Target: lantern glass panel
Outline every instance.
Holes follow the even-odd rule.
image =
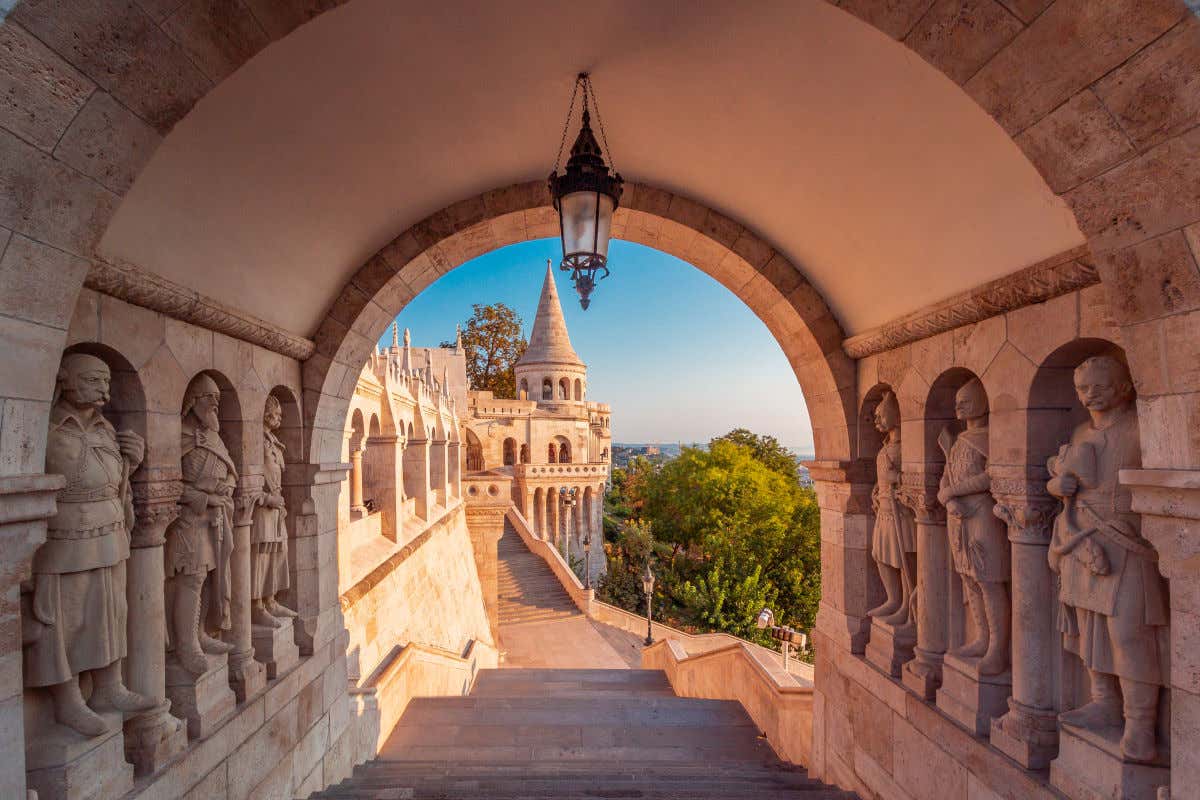
[[[615,203],[610,196],[594,191],[580,191],[565,195],[560,202],[564,254],[568,256],[580,253],[593,253],[607,258],[607,254]],[[597,232],[597,203],[599,203],[599,224]]]

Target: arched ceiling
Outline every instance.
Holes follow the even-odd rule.
[[[626,178],[681,193],[740,221],[777,246],[822,292],[849,335],[1084,243],[1073,217],[1003,131],[956,86],[908,49],[822,0],[734,3],[698,0],[686,4],[607,0],[586,3],[352,0],[264,50],[202,100],[169,135],[124,200],[101,245],[106,256],[136,264],[302,335],[311,334],[344,283],[371,254],[405,228],[440,208],[496,187],[545,177],[552,164],[575,71],[592,69],[616,163]]]

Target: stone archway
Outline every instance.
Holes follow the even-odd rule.
[[[769,244],[741,224],[680,195],[637,183],[626,187],[625,204],[614,218],[615,237],[651,246],[687,261],[722,283],[751,308],[777,339],[802,386],[813,422],[816,451],[821,459],[853,458],[850,421],[854,418],[854,365],[842,349],[843,331],[824,301],[799,270]],[[336,438],[328,434],[339,430],[358,374],[379,335],[409,301],[444,274],[472,258],[508,244],[558,235],[557,219],[544,181],[509,186],[454,204],[411,226],[369,259],[344,288],[315,334],[316,352],[305,364],[305,406],[312,429],[311,463],[325,463],[337,459]]]

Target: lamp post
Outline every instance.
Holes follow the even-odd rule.
[[[807,638],[805,633],[786,626],[775,626],[775,614],[768,608],[762,608],[756,620],[756,627],[761,630],[767,630],[774,640],[781,642],[784,670],[788,670],[791,644],[795,643],[801,648],[805,647]]]
[[[590,567],[591,539],[591,535],[589,531],[584,536],[582,544],[584,549],[585,557],[585,589],[591,589]]]
[[[561,487],[559,491],[560,501],[560,508],[563,509],[565,518],[564,531],[564,558],[568,566],[570,566],[570,550],[571,518],[573,515],[573,509],[576,504],[576,487]]]
[[[611,148],[607,164],[603,151],[590,126],[591,115],[589,105],[596,113],[601,139],[608,148],[602,120],[589,74],[581,72],[576,79],[555,165],[548,179],[554,206],[559,215],[563,257],[560,268],[570,272],[583,309],[587,310],[596,281],[609,275],[606,264],[613,217],[623,191],[623,180],[611,165]],[[582,87],[583,96],[581,126],[563,174],[559,174],[559,168],[577,94]]]
[[[642,576],[643,589],[646,596],[647,608],[647,633],[645,641],[646,646],[652,645],[654,642],[652,634],[652,597],[655,579],[648,562]]]

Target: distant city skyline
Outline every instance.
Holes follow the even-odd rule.
[[[808,454],[813,450],[811,424],[799,385],[784,354],[764,324],[730,291],[685,261],[638,244],[615,240],[610,247],[611,277],[600,282],[587,312],[581,309],[567,273],[554,270],[573,346],[589,367],[588,399],[611,403],[613,441],[648,443],[702,443],[740,426],[778,438],[782,444]],[[555,238],[515,244],[475,258],[436,281],[409,304],[396,318],[400,328],[411,328],[414,346],[435,346],[454,339],[455,326],[470,318],[473,304],[504,303],[518,311],[527,337],[533,322],[547,257],[557,262],[562,253]],[[381,337],[380,344],[390,344],[390,330]]]

